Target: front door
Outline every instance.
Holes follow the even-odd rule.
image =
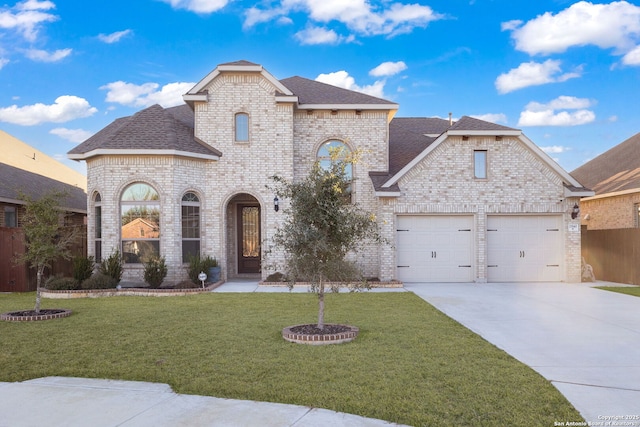
[[[238,274],[255,273],[261,273],[261,257],[260,259],[261,249],[260,244],[261,240],[260,219],[260,209],[259,205],[251,204],[237,204],[238,226]]]

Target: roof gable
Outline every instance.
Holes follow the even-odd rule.
[[[598,195],[608,193],[636,189],[640,188],[640,132],[631,137],[571,172],[576,179],[595,191]]]

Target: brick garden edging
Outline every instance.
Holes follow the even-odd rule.
[[[225,283],[221,281],[214,284],[210,284],[204,288],[168,289],[133,288],[109,289],[81,290],[53,290],[41,289],[41,296],[45,298],[54,299],[96,298],[102,297],[123,296],[139,296],[156,297],[192,295],[209,292]]]
[[[287,327],[282,330],[282,336],[287,341],[295,343],[313,345],[321,345],[347,343],[355,340],[359,332],[359,328],[348,325],[340,325],[348,328],[348,330],[343,332],[328,334],[305,334],[292,332],[292,329],[298,326],[306,326],[304,325],[296,325]],[[327,324],[324,326],[331,326],[331,324]]]
[[[51,310],[55,310],[57,313],[51,313],[35,315],[24,316],[16,314],[21,312],[17,311],[0,314],[0,321],[21,322],[26,322],[46,320],[69,317],[72,313],[72,310],[62,309],[44,309],[41,311]]]

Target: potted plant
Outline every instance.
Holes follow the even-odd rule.
[[[201,260],[201,265],[202,271],[206,272],[208,277],[208,281],[212,283],[216,283],[220,280],[221,268],[216,258],[211,256],[207,256]]]

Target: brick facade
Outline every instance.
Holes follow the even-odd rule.
[[[630,190],[617,193],[611,193],[583,199],[580,204],[580,209],[581,223],[590,230],[634,228],[639,226],[640,220],[638,209],[638,205],[640,205],[640,190]]]
[[[449,136],[399,180],[400,194],[377,195],[369,175],[369,171],[384,172],[389,171],[389,109],[297,109],[294,101],[278,98],[279,88],[261,72],[224,72],[217,75],[203,89],[206,99],[193,102],[195,137],[223,153],[218,161],[167,155],[140,156],[126,155],[95,156],[87,159],[89,210],[89,242],[95,238],[94,196],[98,192],[101,197],[103,258],[120,247],[120,197],[127,186],[136,182],[148,183],[159,193],[161,210],[160,229],[160,251],[169,266],[168,280],[177,281],[187,277],[186,267],[181,258],[181,197],[188,191],[196,192],[201,202],[201,254],[215,256],[222,266],[222,279],[237,275],[236,204],[248,201],[256,202],[261,208],[262,278],[281,269],[284,255],[277,251],[266,251],[271,237],[282,223],[287,200],[280,201],[282,209],[275,213],[273,206],[274,191],[267,186],[274,174],[291,181],[304,177],[315,160],[320,146],[330,140],[340,140],[353,150],[364,150],[362,161],[354,166],[354,202],[376,215],[382,234],[390,244],[365,248],[356,259],[366,276],[388,281],[397,278],[394,247],[397,216],[403,214],[474,215],[475,281],[486,281],[486,219],[490,214],[556,214],[564,217],[565,281],[580,281],[580,228],[571,227],[570,209],[579,198],[566,196],[561,175],[516,137],[499,138],[484,136]],[[473,149],[488,150],[488,178],[481,181],[473,178]],[[247,113],[249,118],[249,141],[235,142],[234,117],[238,113]],[[142,264],[125,265],[125,280],[142,280]],[[89,243],[89,255],[94,255],[94,246]]]

